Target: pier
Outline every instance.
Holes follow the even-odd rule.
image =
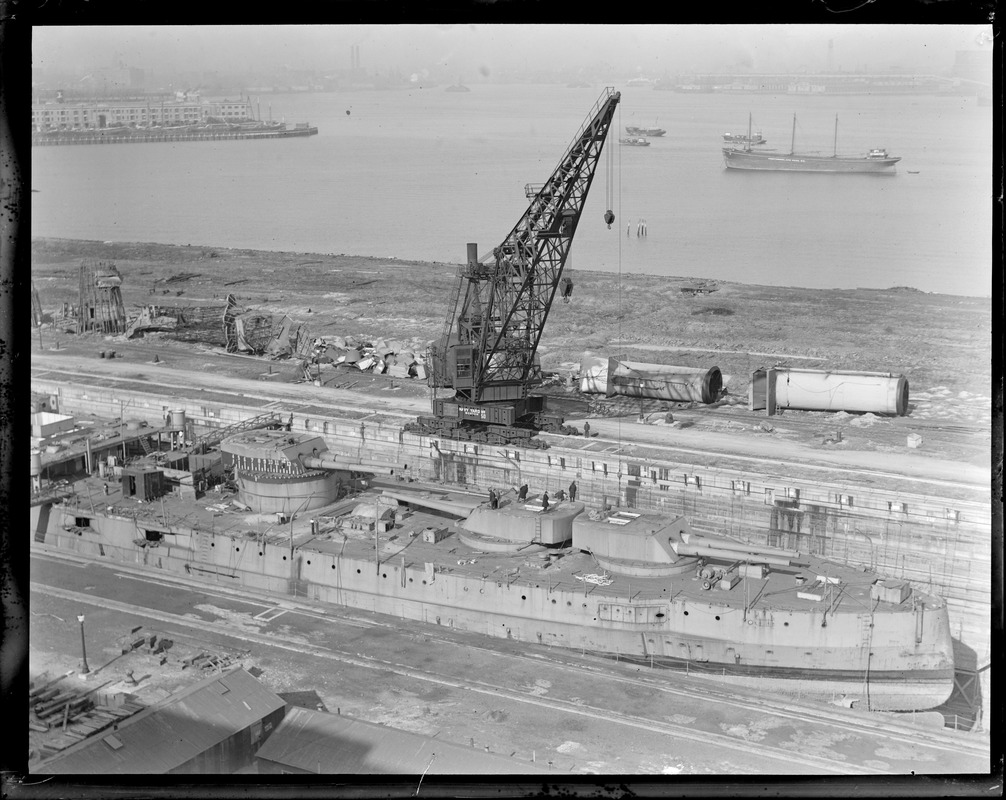
[[[127,132],[106,132],[102,130],[88,131],[62,131],[32,134],[32,146],[139,143],[189,141],[206,141],[248,139],[274,139],[312,136],[318,134],[318,127],[300,124],[292,128],[281,127],[241,130],[203,130],[179,132],[145,130],[133,129]]]

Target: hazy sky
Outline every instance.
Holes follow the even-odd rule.
[[[360,45],[361,64],[369,73],[392,69],[408,72],[436,63],[471,80],[500,71],[538,71],[605,63],[620,71],[630,70],[653,76],[692,69],[730,69],[741,67],[755,71],[826,70],[830,41],[833,68],[882,70],[894,65],[914,71],[946,72],[953,65],[955,50],[991,48],[991,26],[957,25],[411,25],[282,26],[106,26],[34,27],[32,49],[34,67],[71,71],[111,66],[117,63],[155,71],[216,70],[229,74],[287,66],[293,69],[334,70],[348,67],[350,45]]]

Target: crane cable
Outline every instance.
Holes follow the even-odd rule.
[[[622,238],[620,234],[620,225],[619,223],[618,236],[617,276],[617,305],[618,339],[620,344],[622,340],[621,292],[622,286],[621,270],[622,262]],[[617,176],[618,184],[618,201],[619,219],[621,214],[621,179],[622,175],[621,164],[621,150],[619,147],[619,167]],[[621,453],[621,418],[617,417],[617,430],[618,452]],[[618,129],[616,133],[621,130],[621,104],[618,106]],[[610,374],[607,379],[610,380]]]

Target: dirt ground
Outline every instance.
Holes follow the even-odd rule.
[[[905,373],[914,389],[945,385],[952,391],[989,394],[991,355],[991,300],[926,293],[907,288],[838,290],[786,288],[631,274],[570,271],[575,289],[570,304],[555,302],[542,337],[543,367],[555,370],[562,364],[578,362],[584,351],[619,352],[631,360],[694,366],[716,365],[743,380],[751,369],[778,362],[807,367]],[[77,300],[79,263],[86,258],[113,261],[124,277],[122,292],[128,315],[147,303],[181,305],[220,302],[231,292],[246,306],[295,319],[321,336],[351,334],[427,342],[439,336],[446,316],[449,290],[453,287],[458,265],[335,255],[50,239],[32,242],[32,277],[46,311]]]
[[[572,271],[574,289],[571,303],[554,302],[539,348],[544,370],[557,374],[557,385],[574,372],[585,352],[637,361],[701,368],[720,367],[726,383],[725,406],[745,405],[752,370],[778,364],[804,368],[885,372],[904,375],[910,383],[909,420],[978,434],[980,450],[991,427],[991,299],[924,293],[910,288],[831,290],[774,287],[645,275]],[[340,255],[36,238],[31,247],[32,279],[46,316],[79,302],[79,266],[85,258],[113,262],[123,277],[122,296],[129,319],[145,305],[180,306],[222,305],[229,292],[244,307],[304,326],[311,336],[395,340],[420,353],[443,329],[459,265]],[[205,371],[208,348],[173,340],[170,333],[152,333],[140,339],[64,333],[48,324],[32,334],[32,349],[50,351],[56,341],[67,354],[93,355],[99,348],[156,348],[173,366]],[[289,381],[304,377],[293,362],[233,357],[212,366],[222,374],[256,378],[268,368]],[[366,392],[389,379],[342,367],[325,375],[324,386]],[[397,397],[428,398],[425,380],[394,380]],[[974,447],[959,451],[948,445],[940,455],[975,462]],[[828,424],[860,426],[871,420],[841,418],[838,414]],[[591,413],[635,413],[635,408],[598,410],[596,402]],[[904,447],[903,432],[898,428],[899,449]],[[789,418],[814,412],[786,412]]]

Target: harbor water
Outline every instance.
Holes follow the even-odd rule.
[[[911,287],[928,292],[990,297],[992,273],[992,108],[979,106],[974,97],[849,95],[687,94],[617,86],[623,95],[576,234],[569,264],[574,270],[596,270],[827,289]],[[470,92],[446,92],[443,87],[251,96],[262,117],[317,125],[319,135],[293,139],[33,147],[31,153],[31,231],[36,236],[385,257],[430,262],[461,263],[467,242],[477,242],[482,255],[504,240],[527,206],[524,186],[546,181],[604,87],[575,89],[552,85],[473,85]],[[878,146],[902,158],[893,176],[747,172],[724,169],[722,134],[747,132],[749,112],[770,147],[788,153],[796,114],[796,150],[831,155],[838,114],[838,154],[862,154]],[[618,146],[626,125],[657,126],[667,131],[645,148]],[[602,220],[608,206],[617,214],[610,230]]]

